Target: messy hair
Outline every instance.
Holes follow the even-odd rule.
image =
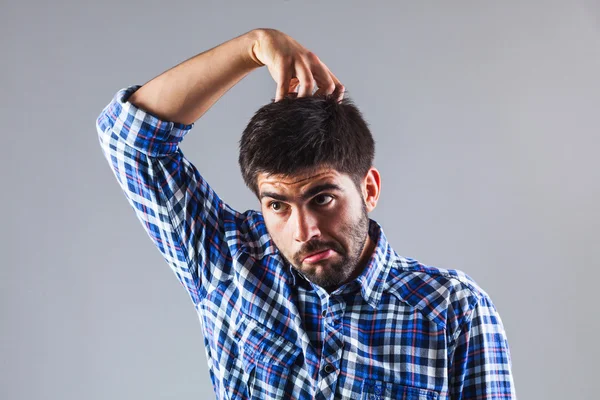
[[[312,171],[322,167],[332,168],[339,172],[348,174],[360,191],[360,183],[372,165],[374,156],[374,140],[367,123],[359,110],[346,94],[340,103],[333,95],[313,95],[303,97],[287,96],[277,102],[273,101],[257,110],[244,130],[239,143],[239,163],[244,182],[257,197],[259,196],[257,177],[259,173],[290,177],[298,173]]]

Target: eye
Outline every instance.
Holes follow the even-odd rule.
[[[334,198],[333,196],[325,194],[320,194],[314,198],[317,205],[319,205],[323,206],[329,204]]]
[[[284,208],[284,207],[281,202],[276,201],[274,201],[268,204],[268,208],[272,209],[273,211],[278,212],[282,211]]]

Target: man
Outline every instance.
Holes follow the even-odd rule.
[[[367,217],[377,204],[382,180],[373,165],[374,141],[358,109],[344,94],[344,86],[319,58],[286,34],[273,29],[255,29],[181,63],[141,86],[133,86],[120,90],[97,118],[97,129],[104,154],[141,223],[192,298],[201,320],[211,379],[218,399],[487,399],[515,398],[509,349],[502,322],[489,296],[464,272],[431,267],[394,253],[379,224]],[[274,101],[259,109],[241,135],[239,161],[245,182],[259,200],[261,211],[237,212],[220,199],[178,146],[197,120],[226,92],[251,71],[265,65],[278,85]]]

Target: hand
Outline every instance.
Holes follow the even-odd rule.
[[[259,39],[255,41],[251,52],[254,60],[261,65],[266,65],[277,86],[275,101],[281,100],[289,93],[294,93],[299,85],[298,97],[313,95],[314,85],[315,81],[318,88],[314,95],[325,94],[334,94],[338,102],[342,100],[345,89],[338,79],[318,57],[289,36],[280,31],[273,29],[259,29]]]

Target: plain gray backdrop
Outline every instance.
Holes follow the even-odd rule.
[[[428,265],[465,270],[489,293],[501,315],[510,344],[516,389],[520,399],[597,399],[600,194],[600,7],[597,1],[432,2],[332,1],[109,1],[53,2],[4,0],[0,8],[2,156],[2,254],[0,274],[0,399],[214,399],[200,325],[189,297],[136,219],[102,154],[95,127],[95,119],[119,88],[144,83],[183,60],[257,27],[279,28],[318,55],[343,83],[369,123],[376,141],[376,166],[382,174],[382,193],[377,209],[369,216],[381,223],[395,251]],[[276,85],[265,67],[248,75],[201,118],[180,146],[225,201],[240,211],[259,205],[243,184],[237,164],[237,142],[252,113],[275,96]]]

